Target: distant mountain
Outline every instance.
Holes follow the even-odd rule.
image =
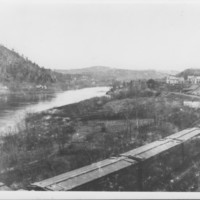
[[[184,77],[186,79],[189,77],[187,76],[195,75],[196,76],[200,76],[200,69],[196,69],[190,68],[191,69],[187,69],[177,74],[178,77]]]
[[[159,72],[163,74],[170,75],[178,75],[176,74],[180,73],[180,71],[172,70],[160,70]]]
[[[95,67],[90,67],[86,68],[69,70],[57,70],[57,72],[60,72],[66,74],[81,74],[88,75],[92,76],[95,80],[115,80],[126,81],[137,79],[160,79],[165,77],[167,75],[164,73],[153,70],[136,70],[120,69],[107,67],[101,66],[93,66]]]
[[[113,68],[102,66],[92,66],[94,67],[90,67],[78,69],[62,70],[56,70],[59,72],[70,74],[89,74],[87,73],[91,74],[95,74],[101,72],[99,73],[104,73],[111,70]]]

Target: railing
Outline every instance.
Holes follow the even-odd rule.
[[[71,190],[88,191],[117,191],[121,190],[128,191],[133,191],[152,190],[157,187],[161,181],[171,177],[174,170],[181,168],[184,164],[192,161],[200,152],[200,140],[198,136],[200,135],[200,128],[196,127],[194,128],[189,128],[169,136],[158,141],[153,142],[122,154],[117,157],[113,157],[63,174],[38,182],[32,184],[31,188],[35,190],[65,191]]]

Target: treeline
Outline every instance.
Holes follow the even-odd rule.
[[[113,98],[121,99],[125,98],[138,97],[149,97],[156,96],[160,95],[161,92],[159,86],[160,88],[161,83],[155,80],[151,79],[147,80],[149,81],[143,80],[132,80],[128,82],[124,82],[116,81],[113,82],[112,87],[109,93]]]
[[[0,58],[1,56],[0,63],[0,81],[3,82],[10,82],[14,81],[21,82],[25,82],[41,84],[47,84],[56,82],[56,74],[50,70],[39,67],[36,63],[34,63],[27,58],[25,58],[21,56],[16,52],[8,49],[3,46],[0,46]]]
[[[185,84],[174,84],[176,85],[167,84],[164,80],[160,80],[150,79],[148,80],[134,80],[123,82],[117,81],[113,81],[111,90],[107,93],[109,94],[114,98],[121,99],[125,98],[140,97],[156,97],[160,95],[164,92],[168,93],[169,92],[182,92],[183,88],[187,87],[186,86]]]

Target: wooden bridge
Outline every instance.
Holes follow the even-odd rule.
[[[116,157],[112,157],[107,159],[69,172],[38,182],[32,184],[31,188],[35,190],[64,191],[72,190],[81,191],[117,191],[121,190],[128,191],[136,191],[151,190],[154,184],[158,183],[158,180],[166,179],[166,177],[170,177],[173,171],[185,165],[198,155],[200,152],[200,128],[194,127],[179,132],[157,141],[148,144],[124,153]]]

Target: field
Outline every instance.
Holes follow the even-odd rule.
[[[2,161],[0,165],[1,175],[0,173],[1,180],[13,189],[25,188],[31,183],[45,179],[83,166],[112,156],[116,156],[119,154],[167,136],[186,128],[193,126],[194,122],[199,120],[200,115],[199,110],[183,106],[183,98],[172,98],[164,95],[152,96],[147,96],[139,96],[126,98],[106,97],[95,98],[78,103],[48,110],[38,114],[28,114],[23,127],[20,132],[13,134],[9,134],[2,139],[1,154]]]

